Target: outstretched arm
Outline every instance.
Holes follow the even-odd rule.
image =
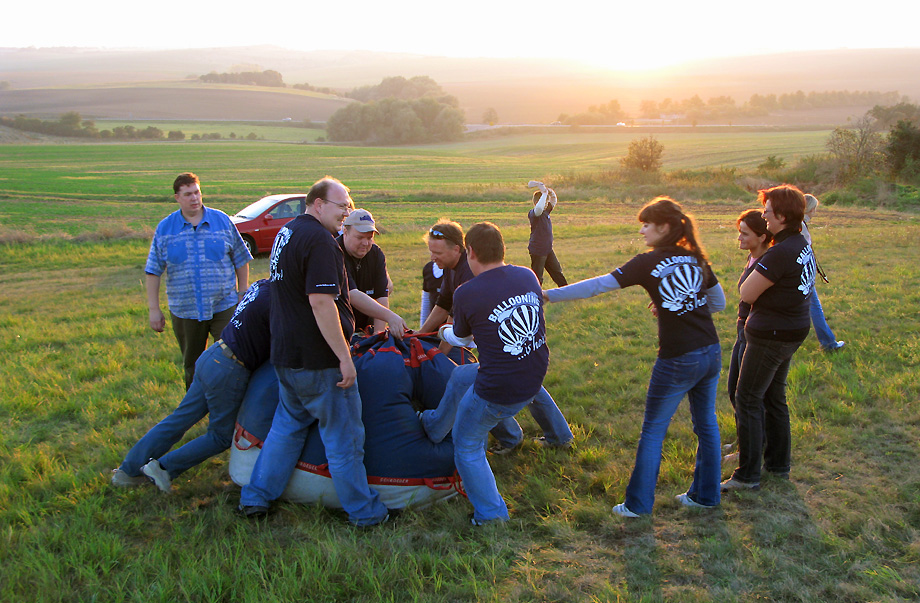
[[[543,291],[544,300],[551,303],[589,298],[607,292],[615,290],[620,288],[620,284],[610,273],[596,277],[583,280],[573,284],[562,287]]]

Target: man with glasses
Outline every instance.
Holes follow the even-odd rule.
[[[441,220],[431,227],[426,236],[431,259],[444,271],[438,300],[419,330],[422,333],[434,332],[451,317],[454,291],[462,284],[474,278],[469,266],[463,243],[463,233],[461,225],[453,221]]]
[[[270,430],[253,470],[250,483],[242,489],[240,511],[247,518],[266,516],[271,502],[283,493],[302,451],[308,428],[316,420],[326,451],[329,471],[338,497],[352,524],[366,526],[382,523],[389,515],[377,492],[368,487],[364,458],[364,428],[361,417],[362,408],[348,341],[354,332],[354,315],[349,300],[349,284],[342,251],[334,237],[354,206],[347,187],[337,180],[327,176],[314,184],[306,197],[306,213],[289,222],[276,237],[270,257],[271,303],[271,361],[279,378],[280,399]]]

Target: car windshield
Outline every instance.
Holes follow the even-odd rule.
[[[274,198],[264,198],[248,206],[236,214],[234,216],[247,219],[254,219],[280,201],[282,199]]]

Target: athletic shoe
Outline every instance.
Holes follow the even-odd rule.
[[[488,520],[480,520],[476,519],[474,513],[469,515],[471,525],[475,527],[482,527],[492,525],[501,524],[505,523],[505,520],[500,518],[496,518]]]
[[[752,483],[743,482],[733,478],[729,478],[721,483],[721,491],[724,492],[735,490],[760,490],[760,482]]]
[[[625,502],[617,505],[612,508],[612,512],[623,517],[632,518],[637,518],[641,516],[629,510],[626,506]]]
[[[737,463],[739,456],[739,452],[734,452],[724,456],[722,459],[722,464],[733,464]]]
[[[243,517],[247,519],[261,519],[267,517],[271,507],[260,505],[253,505],[249,506],[239,505],[237,511]]]
[[[533,441],[537,446],[546,448],[550,448],[569,449],[573,447],[574,438],[562,443],[558,443],[550,442],[545,436],[541,436],[533,439]]]
[[[130,476],[120,468],[112,469],[111,483],[113,486],[120,487],[135,487],[147,483],[148,481],[147,477],[143,475],[137,476]]]
[[[831,352],[836,351],[842,349],[846,345],[845,341],[839,340],[841,341],[837,341],[832,345],[821,348],[826,352]]]
[[[151,459],[147,464],[142,467],[142,472],[162,491],[167,493],[171,492],[171,481],[168,472],[160,465],[159,461],[155,459]]]
[[[506,455],[518,449],[523,444],[520,442],[515,445],[510,447],[507,447],[500,443],[497,443],[487,449],[488,452],[495,455]]]
[[[712,508],[709,506],[698,503],[690,498],[689,493],[684,493],[676,496],[676,500],[682,504],[683,506],[697,508]]]

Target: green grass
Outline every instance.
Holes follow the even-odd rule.
[[[350,529],[339,512],[286,504],[264,524],[247,523],[233,514],[240,490],[228,479],[226,453],[182,475],[169,497],[150,487],[124,491],[108,486],[108,473],[146,430],[173,409],[183,394],[179,352],[171,333],[155,334],[148,328],[142,281],[147,238],[52,236],[100,233],[99,220],[150,227],[174,205],[150,201],[127,190],[162,190],[186,164],[181,156],[169,167],[166,155],[134,156],[158,145],[122,146],[78,146],[0,149],[3,186],[31,187],[32,193],[0,200],[3,225],[12,219],[20,230],[42,208],[45,224],[23,243],[0,243],[0,443],[0,600],[59,601],[754,601],[906,601],[920,598],[920,256],[917,216],[839,206],[821,208],[813,228],[817,251],[832,281],[820,289],[830,324],[849,345],[840,353],[825,355],[812,335],[796,354],[789,379],[794,461],[791,482],[767,479],[761,492],[729,495],[715,512],[680,508],[672,497],[685,490],[692,476],[695,441],[685,403],[675,415],[665,445],[654,516],[629,523],[610,514],[610,506],[622,501],[633,463],[647,383],[656,350],[656,329],[643,292],[633,289],[546,309],[551,365],[545,382],[572,425],[577,444],[572,451],[543,450],[529,444],[513,455],[490,459],[500,488],[512,511],[510,524],[474,531],[466,523],[470,505],[462,498],[404,515],[395,522],[363,533]],[[330,149],[314,161],[337,163],[359,183],[385,232],[379,236],[395,283],[392,306],[415,326],[425,251],[421,233],[438,217],[451,216],[467,226],[482,219],[494,220],[505,232],[509,261],[526,265],[528,196],[518,180],[495,178],[495,198],[443,203],[409,201],[415,190],[462,187],[439,162],[463,171],[467,159],[458,147],[456,157],[433,149]],[[563,194],[554,217],[557,253],[570,280],[602,274],[643,250],[635,215],[642,201]],[[716,317],[726,366],[734,334],[735,281],[744,259],[735,242],[734,217],[755,198],[687,199],[729,299],[729,309]],[[213,170],[204,190],[231,205],[285,170],[255,152],[248,175],[200,155]],[[484,175],[518,171],[526,181],[536,164],[497,156],[483,163]],[[724,442],[734,440],[731,407],[721,386],[716,403]],[[242,165],[243,146],[209,145],[210,152]],[[400,158],[387,177],[371,167],[386,157]],[[267,276],[267,257],[257,257],[250,277]],[[520,416],[527,437],[539,435],[532,418]],[[13,161],[35,182],[14,181]],[[100,170],[111,177],[89,183],[78,178]],[[35,170],[48,170],[47,196]],[[94,188],[113,179],[121,186]]]

